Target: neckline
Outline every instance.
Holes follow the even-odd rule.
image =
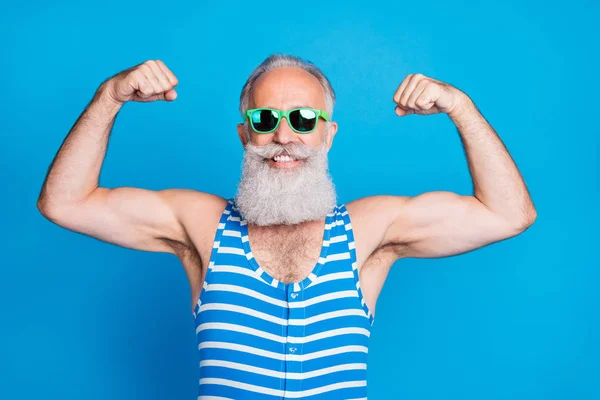
[[[254,271],[263,281],[271,286],[283,291],[290,292],[290,291],[297,292],[311,284],[319,275],[327,257],[329,249],[329,242],[331,231],[334,227],[332,225],[338,206],[334,206],[326,216],[323,231],[320,254],[318,259],[308,276],[297,282],[284,283],[276,279],[260,266],[252,253],[249,240],[248,228],[248,224],[235,205],[235,202],[232,201],[232,209],[240,219],[241,239],[243,247],[247,260]]]

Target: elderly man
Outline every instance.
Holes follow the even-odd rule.
[[[162,61],[148,61],[118,74],[103,83],[64,141],[49,170],[37,204],[43,215],[60,226],[115,244],[134,249],[175,254],[184,266],[192,289],[191,311],[196,325],[200,362],[199,398],[256,399],[308,398],[313,399],[355,399],[367,397],[366,375],[368,340],[374,317],[376,302],[392,263],[403,257],[441,257],[463,253],[519,234],[532,224],[537,215],[524,181],[500,139],[467,95],[450,85],[420,74],[408,75],[393,94],[397,115],[446,113],[456,125],[465,149],[474,187],[472,197],[446,192],[432,192],[413,197],[373,196],[338,205],[326,158],[339,126],[331,119],[336,96],[330,82],[315,65],[294,56],[272,55],[254,70],[243,88],[240,101],[241,122],[236,129],[245,149],[241,181],[233,198],[183,189],[155,191],[126,187],[104,188],[97,183],[115,116],[126,101],[176,100],[177,79]]]

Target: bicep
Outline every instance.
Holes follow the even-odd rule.
[[[133,249],[149,251],[175,253],[173,243],[187,243],[185,230],[176,213],[176,203],[185,191],[181,190],[172,190],[154,191],[143,189],[127,187],[120,187],[112,189],[99,187],[83,200],[55,211],[47,217],[64,228],[90,236],[106,242]]]
[[[393,198],[388,201],[396,205],[387,205],[390,217],[381,245],[396,246],[400,257],[433,258],[461,254],[510,237],[520,233],[513,226],[490,210],[474,196],[463,196],[451,192],[437,191],[425,193],[414,197]]]

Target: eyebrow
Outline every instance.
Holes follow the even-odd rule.
[[[291,107],[288,109],[303,108],[315,108],[308,105],[295,105]],[[261,107],[254,107],[257,108],[267,108],[278,109],[277,107],[265,106]]]

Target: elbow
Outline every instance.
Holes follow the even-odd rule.
[[[45,183],[38,197],[36,205],[38,210],[42,216],[46,217],[46,218],[50,219],[50,215],[54,214],[54,207],[51,202],[48,196]]]
[[[537,211],[535,207],[532,203],[530,203],[526,210],[525,214],[524,212],[525,217],[523,223],[524,230],[530,227],[534,223],[537,218]]]
[[[521,218],[519,218],[517,222],[513,224],[513,225],[518,233],[524,232],[526,230],[534,223],[537,218],[537,213],[536,208],[532,206],[522,214]]]
[[[47,204],[47,201],[41,196],[40,196],[37,201],[37,203],[36,205],[38,210],[42,215],[46,217],[49,212],[49,208]]]
[[[74,201],[72,196],[60,196],[58,197],[50,195],[42,191],[37,201],[37,209],[42,215],[53,222],[57,223],[57,220],[62,219],[69,219],[78,206],[89,197],[89,195],[79,200]],[[89,194],[93,193],[93,191]]]
[[[43,197],[39,197],[37,201],[37,208],[41,215],[50,220],[51,220],[55,219],[51,216],[56,215],[54,210]]]
[[[499,221],[503,231],[503,237],[508,238],[516,236],[527,230],[534,223],[537,218],[537,212],[533,206],[516,215],[500,217]]]
[[[60,215],[64,213],[55,205],[51,205],[44,197],[40,197],[37,202],[37,208],[41,215],[52,222],[56,223],[61,218]]]

